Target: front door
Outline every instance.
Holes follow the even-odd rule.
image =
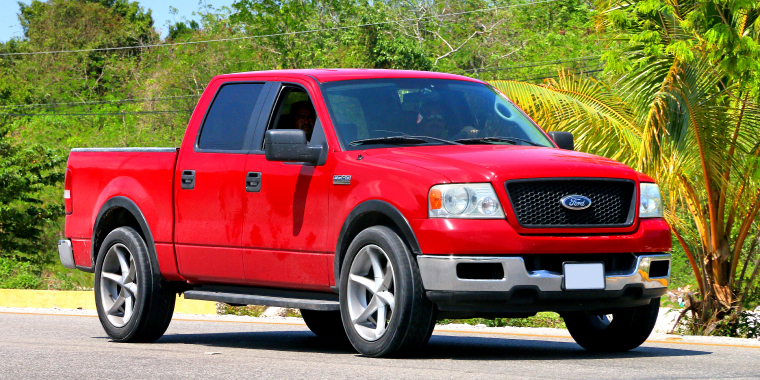
[[[245,281],[241,248],[241,234],[243,227],[243,194],[245,190],[245,164],[261,106],[266,95],[264,83],[231,83],[220,84],[215,91],[213,85],[208,89],[217,92],[198,131],[198,137],[194,144],[183,144],[178,165],[178,177],[176,181],[176,218],[175,233],[176,251],[180,273],[188,280],[194,282],[238,283]]]
[[[258,187],[251,186],[244,194],[243,260],[248,282],[253,285],[330,291],[328,273],[330,254],[334,248],[327,244],[328,193],[330,181],[330,162],[320,166],[298,163],[271,162],[265,159],[260,135],[245,165],[246,175],[253,179],[258,179]],[[286,85],[280,88],[266,129],[301,129],[305,131],[311,144],[320,144],[325,141],[325,136],[308,94],[302,87]]]

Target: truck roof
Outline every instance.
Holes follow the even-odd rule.
[[[346,80],[388,78],[414,78],[447,79],[458,80],[482,83],[482,81],[464,76],[438,72],[405,70],[373,69],[342,69],[299,69],[277,70],[247,72],[219,75],[215,79],[235,78],[246,77],[246,78],[282,76],[283,77],[311,77],[320,82],[328,82]]]

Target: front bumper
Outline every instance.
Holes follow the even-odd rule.
[[[606,281],[605,290],[585,290],[563,291],[563,274],[546,271],[528,272],[523,258],[511,256],[490,256],[486,257],[470,256],[447,256],[425,255],[418,256],[418,263],[424,287],[427,295],[441,311],[471,312],[476,314],[489,313],[531,313],[541,311],[554,311],[561,312],[603,310],[642,305],[666,292],[670,277],[670,254],[642,254],[637,256],[633,270],[627,273],[614,272],[605,274]],[[500,279],[462,279],[457,276],[457,264],[500,264],[503,268],[504,277]],[[653,261],[668,261],[667,275],[654,278],[650,276],[650,266]]]

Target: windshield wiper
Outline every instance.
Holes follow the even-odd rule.
[[[402,135],[400,136],[394,136],[356,140],[349,143],[350,146],[381,144],[423,144],[431,141],[454,145],[462,145],[460,143],[428,136],[416,136]]]
[[[544,145],[540,144],[527,140],[518,138],[508,137],[483,137],[479,138],[475,138],[459,139],[455,142],[466,144],[470,143],[487,142],[506,142],[511,143],[515,145],[519,142],[523,142],[534,146],[547,147]]]

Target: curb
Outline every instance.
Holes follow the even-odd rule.
[[[0,289],[0,307],[27,308],[50,309],[54,308],[65,309],[73,309],[96,310],[95,299],[93,291],[66,291],[44,290],[9,289]],[[188,314],[217,315],[216,303],[210,301],[188,300],[178,295],[176,300],[175,309],[176,313]]]

